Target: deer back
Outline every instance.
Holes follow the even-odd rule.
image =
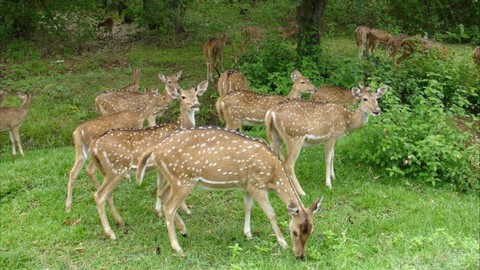
[[[473,58],[475,63],[478,65],[480,65],[480,46],[477,46],[474,50],[472,54],[472,58]]]
[[[335,86],[325,86],[318,88],[316,92],[312,94],[311,99],[313,101],[323,103],[333,103],[343,105],[352,105],[357,103],[358,99],[354,97],[349,89],[341,87]]]
[[[219,97],[222,97],[234,91],[241,90],[241,91],[250,90],[250,87],[248,81],[243,73],[240,72],[232,69],[222,73],[218,81],[217,88],[219,93]]]
[[[378,29],[373,28],[369,30],[367,35],[367,39],[369,43],[372,43],[376,41],[385,45],[389,42],[389,40],[393,38],[393,36],[389,33],[386,31],[379,29]]]
[[[7,130],[21,125],[25,119],[28,113],[32,103],[32,95],[19,90],[18,95],[22,100],[23,98],[23,103],[21,107],[0,107],[0,131]]]

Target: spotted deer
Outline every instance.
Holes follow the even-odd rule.
[[[311,96],[311,100],[316,102],[323,103],[333,103],[347,106],[356,104],[359,101],[357,97],[353,96],[351,90],[342,87],[334,86],[324,86],[318,88]],[[363,83],[359,83],[360,88],[364,88]]]
[[[265,41],[265,36],[264,32],[261,28],[253,26],[247,26],[249,27],[245,27],[242,31],[243,38],[242,45],[243,50],[246,50],[248,44],[251,42],[255,45],[257,52],[258,50],[258,46]]]
[[[386,50],[388,55],[392,58],[394,59],[396,58],[396,54],[400,51],[403,40],[407,38],[411,38],[411,36],[404,34],[400,34],[390,39],[390,40],[387,44]]]
[[[127,110],[131,110],[146,102],[149,97],[148,93],[144,93],[125,91],[110,91],[98,95],[95,100],[95,106],[100,114],[104,115]],[[157,103],[158,105],[152,113],[147,119],[149,126],[154,126],[156,122],[156,118],[164,113],[174,100],[179,96],[178,92],[180,88],[179,81],[183,71],[179,71],[176,75],[166,76],[163,74],[158,74],[159,80],[165,84],[164,94],[159,94],[154,97],[166,101],[162,103]],[[153,92],[158,92],[158,90],[154,88]]]
[[[109,17],[104,20],[104,21],[97,24],[97,29],[104,28],[104,32],[106,32],[108,37],[113,37],[113,32],[114,22],[113,18]]]
[[[367,35],[367,39],[368,49],[369,54],[372,55],[380,43],[386,46],[387,46],[388,42],[394,37],[391,34],[386,31],[379,29],[372,28],[368,31]]]
[[[393,60],[397,63],[409,58],[414,54],[417,53],[425,54],[431,51],[435,51],[439,53],[439,55],[444,57],[448,54],[445,46],[441,43],[431,39],[426,39],[419,36],[410,36],[412,37],[407,37],[403,39],[400,46],[401,56],[398,58]]]
[[[18,108],[16,107],[0,107],[0,131],[8,131],[12,147],[12,154],[16,156],[16,150],[15,145],[17,143],[20,154],[24,157],[24,152],[22,146],[20,136],[20,127],[23,123],[31,107],[32,103],[32,94],[29,94],[22,91],[18,91],[17,94],[23,101],[22,106]]]
[[[113,129],[93,141],[90,146],[90,155],[96,167],[104,177],[104,182],[96,192],[94,196],[100,218],[105,234],[111,239],[117,239],[109,224],[105,210],[105,203],[107,201],[115,219],[120,226],[124,226],[123,220],[115,208],[112,199],[114,190],[122,179],[131,171],[135,169],[140,157],[143,152],[156,145],[179,128],[190,128],[195,127],[195,113],[199,111],[200,104],[198,99],[206,90],[208,86],[208,81],[203,81],[197,87],[185,90],[180,90],[180,116],[179,121],[175,124],[163,124],[152,127],[145,128],[123,129]],[[155,209],[160,216],[161,214],[161,201],[163,182],[157,176],[157,201]],[[182,206],[183,210],[188,213],[190,212],[184,203]],[[167,87],[173,87],[168,84]]]
[[[388,91],[386,87],[378,88],[376,93],[367,92],[367,88],[361,89],[354,87],[352,90],[352,95],[359,99],[360,103],[358,107],[355,111],[351,111],[341,105],[329,103],[325,104],[310,101],[294,100],[287,100],[276,105],[267,112],[265,120],[268,139],[272,148],[275,153],[280,154],[282,142],[286,145],[286,150],[285,165],[289,173],[292,177],[296,188],[301,195],[305,195],[295,174],[294,166],[302,147],[320,144],[325,144],[326,176],[326,186],[331,189],[331,178],[335,178],[333,162],[334,156],[334,147],[337,140],[348,132],[362,127],[366,124],[370,114],[375,116],[379,115],[381,111],[377,99],[383,96]]]
[[[225,96],[231,92],[239,90],[243,91],[250,90],[250,87],[248,81],[243,73],[233,69],[227,71],[222,73],[218,81],[217,85],[219,94],[219,98]]]
[[[359,49],[359,53],[358,55],[361,60],[363,57],[364,51],[368,49],[367,35],[370,29],[370,28],[367,27],[362,25],[360,26],[358,26],[355,30],[355,38],[357,46]]]
[[[102,116],[98,118],[89,121],[78,126],[73,133],[73,139],[75,151],[75,163],[69,174],[69,179],[67,189],[66,208],[66,212],[70,212],[72,203],[72,195],[75,182],[81,169],[88,158],[88,153],[89,147],[92,141],[111,129],[122,128],[138,128],[142,127],[145,120],[152,112],[157,105],[158,100],[155,97],[155,93],[149,93],[150,97],[147,102],[135,109],[130,111],[124,111]],[[100,186],[95,176],[95,167],[93,163],[90,163],[86,169],[87,174],[90,180],[94,185],[97,190]]]
[[[221,38],[211,38],[205,43],[203,47],[203,51],[206,63],[207,69],[207,80],[213,81],[213,73],[215,69],[219,74],[217,67],[217,61],[220,62],[221,70],[223,70],[223,49],[229,40],[227,34],[223,33]]]
[[[282,100],[287,99],[299,99],[302,93],[312,93],[316,91],[315,86],[310,82],[308,78],[304,77],[299,71],[296,70],[291,73],[291,78],[293,82],[292,88],[288,96],[272,95],[268,95],[246,91],[235,91],[217,100],[216,107],[220,119],[226,123],[226,128],[236,130],[241,129],[241,126],[246,124],[253,125],[263,125],[266,111]]]
[[[178,217],[177,223],[183,235],[186,236],[185,224],[176,213],[179,206],[196,187],[211,190],[239,189],[244,191],[245,216],[244,233],[247,239],[251,239],[250,220],[253,199],[257,202],[269,220],[280,246],[284,248],[288,246],[282,234],[277,222],[275,213],[268,199],[268,191],[274,191],[284,203],[291,217],[289,225],[289,230],[293,244],[293,253],[296,258],[303,259],[306,251],[306,243],[314,228],[313,216],[319,209],[322,199],[316,200],[309,208],[305,208],[295,188],[282,163],[275,155],[264,141],[246,136],[240,133],[218,127],[200,127],[192,129],[180,129],[153,148],[145,152],[138,163],[137,174],[137,181],[141,184],[146,164],[152,161],[161,174],[168,182],[169,195],[164,202],[163,210],[170,240],[171,246],[177,253],[184,254],[178,242],[174,226],[174,219]]]

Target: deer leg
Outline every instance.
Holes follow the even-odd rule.
[[[12,154],[15,155],[16,155],[15,141],[14,136],[12,130],[9,130],[9,135],[12,147]]]
[[[162,200],[165,201],[167,196],[169,196],[171,191],[170,187],[168,187],[164,188],[164,182],[161,174],[157,172],[157,197],[156,201],[155,210],[156,211],[158,216],[160,217],[163,215],[162,210]],[[181,209],[187,214],[191,214],[191,212],[185,202],[182,202],[180,206]]]
[[[332,189],[331,180],[331,174],[333,170],[333,162],[334,152],[335,140],[330,140],[326,142],[325,147],[325,152],[326,172],[326,185],[328,189]]]
[[[95,192],[94,197],[97,208],[102,225],[105,233],[110,239],[115,240],[116,236],[111,228],[106,215],[105,206],[107,199],[110,200],[112,212],[114,212],[116,217],[115,218],[119,224],[124,224],[120,216],[113,206],[113,199],[110,198],[114,189],[115,189],[118,184],[123,177],[123,175],[116,175],[112,178],[106,175],[103,183],[97,191]]]
[[[267,113],[266,120],[266,126],[268,139],[270,143],[270,147],[272,148],[273,152],[277,154],[280,158],[281,160],[285,160],[285,158],[281,152],[282,140],[279,135],[278,132],[275,127],[274,122],[274,117],[271,113]]]
[[[88,177],[98,191],[99,187],[100,189],[100,186],[95,175],[95,169],[96,169],[95,165],[93,161],[91,161],[87,166],[85,170]]]
[[[78,140],[74,134],[75,148],[75,163],[69,174],[69,180],[67,188],[66,211],[67,213],[71,211],[72,199],[72,195],[74,186],[79,173],[87,158],[87,147],[80,142],[80,138]]]
[[[301,139],[292,140],[286,143],[287,147],[287,155],[284,163],[287,169],[287,170],[291,177],[295,187],[298,193],[302,196],[306,195],[306,194],[302,188],[296,176],[294,167],[297,159],[300,153],[304,140],[303,138],[299,138]]]
[[[20,126],[15,126],[17,127],[13,127],[12,130],[13,136],[18,146],[20,154],[23,156],[24,156],[23,148],[22,147],[21,143],[19,130]]]
[[[276,236],[277,240],[277,241],[282,248],[286,248],[288,245],[285,240],[282,234],[277,222],[275,213],[270,203],[268,198],[268,194],[266,190],[256,190],[251,192],[251,195],[257,202],[269,220]]]
[[[246,192],[244,195],[245,214],[244,233],[247,239],[250,240],[252,239],[251,228],[250,230],[251,218],[251,211],[253,204],[253,198],[250,194]]]
[[[183,251],[181,247],[178,242],[177,236],[176,236],[174,220],[176,218],[177,210],[179,206],[191,192],[195,185],[184,187],[171,186],[171,194],[164,203],[163,210],[170,241],[171,246],[178,254],[183,254]],[[175,180],[172,180],[171,183],[175,183]]]

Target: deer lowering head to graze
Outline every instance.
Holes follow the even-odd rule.
[[[141,183],[146,164],[152,161],[163,176],[169,183],[169,194],[164,202],[163,210],[172,248],[179,253],[183,253],[176,236],[174,225],[174,218],[182,219],[176,215],[179,206],[196,187],[212,190],[240,189],[244,191],[245,214],[244,233],[248,239],[252,238],[250,227],[250,219],[253,200],[257,202],[269,220],[276,236],[278,242],[284,249],[287,245],[276,220],[276,216],[268,198],[268,191],[274,191],[282,200],[291,216],[289,228],[293,243],[293,251],[296,258],[303,259],[305,255],[307,241],[313,230],[313,215],[320,207],[321,199],[314,202],[309,208],[305,208],[295,189],[282,163],[262,140],[252,138],[237,132],[217,127],[201,127],[193,129],[180,129],[157,145],[144,153],[139,162],[137,172],[137,181]],[[182,234],[186,235],[185,224],[181,221],[176,224],[180,226]]]
[[[419,36],[413,36],[411,37],[407,37],[403,39],[400,46],[400,50],[402,54],[398,59],[394,59],[395,63],[398,63],[406,59],[411,57],[415,53],[419,53],[424,54],[433,51],[438,52],[440,56],[447,57],[447,50],[443,44],[434,40],[428,39],[423,38]]]
[[[32,94],[29,94],[22,91],[18,91],[17,94],[23,101],[22,106],[18,108],[14,107],[0,107],[0,131],[8,131],[12,147],[12,154],[16,155],[15,143],[18,145],[19,151],[22,156],[24,156],[23,148],[21,143],[19,130],[25,119],[30,109],[32,102]]]
[[[213,81],[213,73],[215,69],[219,74],[217,67],[217,61],[219,61],[221,69],[223,70],[223,49],[226,44],[229,40],[227,34],[223,33],[221,38],[212,38],[204,44],[203,51],[206,63],[207,69],[207,80]]]
[[[314,85],[310,82],[308,78],[304,77],[299,71],[296,70],[291,73],[291,78],[293,81],[292,89],[288,96],[270,95],[261,94],[248,91],[235,91],[217,100],[216,107],[220,119],[225,122],[226,128],[236,130],[241,129],[241,125],[263,125],[266,111],[282,100],[287,99],[299,99],[302,93],[313,93],[316,89]]]
[[[146,102],[136,109],[129,111],[124,111],[102,116],[98,118],[89,121],[78,126],[73,133],[73,139],[75,150],[75,163],[69,174],[69,180],[67,190],[66,209],[67,213],[71,211],[72,199],[72,194],[75,182],[81,169],[88,157],[88,150],[92,141],[111,129],[122,128],[138,128],[142,127],[145,120],[152,112],[155,109],[157,100],[156,101],[154,93],[149,93],[150,97]],[[97,190],[99,186],[94,173],[95,168],[92,162],[90,163],[85,171]]]
[[[219,97],[223,97],[231,92],[239,90],[243,91],[247,91],[251,89],[250,88],[248,81],[243,73],[240,72],[236,70],[232,69],[222,73],[218,81],[217,87],[218,86]]]
[[[123,220],[114,207],[112,199],[114,190],[122,179],[132,170],[135,169],[141,155],[145,151],[158,144],[166,137],[170,135],[178,128],[188,128],[195,127],[195,113],[199,111],[200,104],[198,99],[206,90],[208,86],[208,81],[204,81],[194,88],[180,91],[180,118],[177,124],[163,124],[152,127],[132,129],[117,129],[111,130],[93,141],[90,146],[90,155],[96,167],[104,177],[103,183],[95,194],[95,200],[104,231],[107,236],[112,239],[117,239],[109,224],[105,210],[105,204],[107,201],[115,219],[120,226],[124,226]],[[157,201],[155,209],[161,215],[161,200],[163,184],[163,179],[157,175]],[[183,208],[188,213],[188,209],[184,203]]]
[[[390,39],[390,40],[387,44],[386,50],[388,55],[392,58],[395,59],[397,53],[400,51],[403,40],[407,38],[411,38],[411,36],[404,34],[400,34]]]
[[[473,58],[475,63],[480,66],[480,46],[477,46],[473,51],[472,58]]]
[[[353,96],[351,90],[342,87],[334,86],[324,86],[318,88],[311,96],[311,100],[316,102],[325,103],[333,103],[343,105],[351,105],[355,104],[359,101],[357,97]],[[363,83],[360,87],[363,88]]]
[[[104,21],[97,24],[97,29],[103,28],[104,29],[104,33],[106,33],[108,37],[113,37],[113,32],[114,22],[113,18],[109,17],[104,20]]]
[[[369,30],[371,30],[368,27],[364,26],[358,26],[355,30],[355,38],[357,46],[359,49],[359,58],[362,59],[363,57],[364,51],[368,49],[367,36]]]
[[[369,55],[372,55],[380,43],[386,46],[387,46],[388,42],[394,37],[391,34],[386,31],[378,29],[370,28],[367,34],[367,38],[368,50]]]
[[[258,46],[265,41],[265,35],[262,29],[258,27],[250,26],[246,27],[242,30],[243,39],[242,44],[243,51],[244,50],[246,50],[247,45],[251,42],[255,45],[257,52],[258,50]]]
[[[286,145],[286,152],[285,165],[292,178],[299,193],[303,195],[305,194],[298,181],[295,175],[294,166],[302,147],[325,143],[326,176],[326,186],[331,190],[331,178],[335,178],[333,162],[334,154],[334,146],[337,139],[344,135],[349,131],[363,127],[366,123],[370,114],[375,116],[379,115],[381,111],[377,99],[383,96],[387,90],[385,87],[379,88],[376,93],[370,93],[365,89],[361,89],[354,87],[352,90],[352,95],[361,100],[359,106],[355,111],[351,111],[341,105],[329,103],[325,104],[310,101],[294,100],[287,100],[278,104],[268,111],[266,115],[266,119],[267,135],[274,153],[280,154],[282,142]]]
[[[95,104],[97,111],[103,115],[123,111],[135,109],[146,102],[149,98],[148,93],[144,93],[124,91],[111,91],[100,94],[95,100]],[[157,105],[154,111],[147,119],[149,126],[155,125],[155,119],[163,114],[173,101],[178,98],[178,92],[180,89],[179,80],[182,73],[180,70],[176,75],[166,76],[163,74],[158,74],[158,78],[165,84],[165,93],[156,95],[154,97],[157,101]],[[157,92],[156,87],[152,91]]]

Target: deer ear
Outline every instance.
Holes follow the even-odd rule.
[[[288,212],[292,217],[298,215],[299,211],[298,206],[290,200],[288,203],[287,207],[288,211]]]
[[[182,71],[179,71],[176,75],[177,81],[180,80],[180,79],[182,75]]]
[[[360,88],[364,88],[365,86],[363,81],[359,81],[358,84],[358,85]]]
[[[320,209],[320,207],[322,203],[324,196],[321,197],[321,198],[317,200],[309,207],[309,211],[313,214],[316,214]]]
[[[155,94],[158,94],[158,88],[155,84],[152,88],[151,92]]]
[[[298,79],[299,76],[300,78],[301,74],[298,70],[294,70],[291,74],[291,78],[294,82],[295,81]]]
[[[387,92],[388,88],[386,87],[380,87],[382,88],[378,88],[376,94],[377,98],[380,98]]]
[[[206,80],[202,82],[195,88],[196,94],[198,96],[202,96],[205,91],[207,90],[209,82],[210,81]]]
[[[167,84],[165,89],[166,93],[174,99],[177,99],[178,98],[179,94],[176,88],[172,86]]]
[[[360,98],[361,96],[361,89],[357,88],[358,87],[354,87],[350,90],[352,91],[352,95],[356,98]]]
[[[167,78],[166,77],[164,74],[158,74],[158,78],[163,82],[165,82]]]

